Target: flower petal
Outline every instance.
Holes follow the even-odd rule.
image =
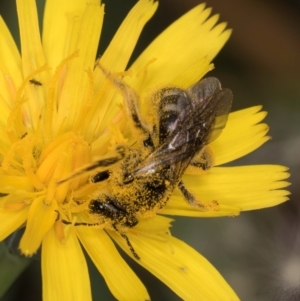
[[[38,19],[35,0],[17,0],[17,8],[20,34],[22,54],[23,73],[25,77],[33,71],[45,64],[45,61],[43,51],[41,44],[40,34],[39,30]]]
[[[78,32],[80,24],[79,20],[82,18],[86,5],[86,0],[49,0],[46,1],[43,21],[43,47],[47,63],[52,68],[56,68],[60,63],[64,59],[74,51],[74,49],[70,49],[72,35],[76,35]]]
[[[237,111],[229,114],[227,123],[221,135],[209,145],[215,155],[215,165],[218,165],[233,161],[253,151],[270,139],[266,134],[268,131],[268,125],[259,123],[265,118],[267,113],[261,110],[261,106],[253,107]]]
[[[17,0],[17,8],[19,25],[21,44],[22,61],[23,73],[23,77],[26,78],[31,74],[41,68],[45,65],[45,60],[41,42],[36,5],[35,0]],[[26,113],[23,117],[24,119],[24,123],[29,127],[37,128],[41,111],[44,106],[44,89],[38,89],[33,85],[28,85],[24,88],[27,94],[25,99],[26,99],[22,107]],[[43,72],[38,75],[37,79],[43,83],[47,81],[48,77],[48,72]],[[16,101],[22,102],[21,98]]]
[[[126,67],[143,28],[148,21],[153,16],[159,3],[152,0],[139,0],[136,4],[125,18],[109,45],[105,52],[101,58],[101,64],[113,72],[120,72],[124,71]],[[122,98],[119,92],[116,93],[116,89],[110,89],[103,96],[103,86],[102,86],[104,78],[102,71],[97,67],[94,72],[95,76],[95,81],[96,93],[100,93],[99,101],[96,103],[97,107],[93,109],[94,114],[97,118],[93,117],[91,122],[100,121],[103,127],[98,130],[101,131],[110,123],[112,118],[119,111],[119,107],[115,103],[122,102]]]
[[[53,228],[45,235],[42,246],[42,265],[43,287],[43,300],[46,301],[60,300],[67,301],[92,301],[89,278],[89,275],[85,259],[77,238],[73,231],[70,231],[63,245],[58,239]]]
[[[6,194],[7,193],[14,193],[17,191],[25,190],[26,191],[33,191],[33,187],[31,182],[30,181],[27,177],[17,176],[4,175],[0,175],[0,182],[1,184],[0,189],[0,193]]]
[[[134,248],[141,258],[137,262],[152,273],[169,287],[184,300],[204,300],[208,301],[231,300],[240,300],[219,273],[206,259],[185,243],[171,236],[168,241],[163,242],[155,239],[128,234],[128,237]],[[133,257],[129,250],[125,240],[115,233],[110,234],[120,246],[129,256]]]
[[[101,274],[104,278],[110,290],[117,300],[128,301],[141,301],[150,300],[146,289],[142,283],[120,255],[112,241],[104,231],[100,229],[94,229],[86,227],[77,227],[76,232],[81,242]]]
[[[146,24],[155,12],[158,6],[158,2],[154,2],[153,0],[139,0],[136,4],[132,9],[127,15],[101,58],[101,63],[105,66],[109,66],[111,72],[115,71],[119,72],[124,70],[129,60],[140,35],[142,30]],[[100,74],[102,74],[101,70],[96,71]]]
[[[79,56],[71,60],[68,64],[68,71],[65,78],[62,92],[60,96],[56,128],[57,128],[56,132],[62,129],[62,127],[67,130],[73,129],[74,126],[77,122],[78,118],[82,118],[81,111],[84,105],[91,96],[91,93],[89,83],[90,79],[86,71],[93,71],[97,48],[103,21],[104,11],[104,5],[100,6],[98,1],[94,1],[94,2],[87,4],[84,13],[80,19],[80,25],[77,34],[73,32],[70,42],[69,56],[74,50],[79,50]]]
[[[206,174],[199,176],[184,175],[183,179],[188,189],[203,201],[207,202],[215,200],[221,205],[237,207],[242,211],[258,209],[274,206],[283,202],[288,199],[289,192],[281,189],[286,187],[290,184],[284,180],[288,178],[289,174],[286,167],[277,165],[252,165],[250,166],[228,167],[214,167]],[[171,200],[167,207],[172,207]]]
[[[29,256],[36,252],[38,248],[39,248],[44,236],[49,230],[53,225],[57,217],[57,212],[56,214],[57,207],[57,203],[53,200],[49,206],[44,203],[44,196],[35,199],[31,205],[28,216],[26,228],[25,232],[21,239],[19,248],[24,255]]]
[[[142,235],[143,233],[163,235],[169,231],[167,230],[171,227],[171,223],[174,221],[171,218],[158,215],[155,215],[155,216],[148,218],[141,219],[137,225],[132,229],[132,231],[137,232]]]
[[[170,215],[180,216],[199,217],[213,217],[232,216],[238,216],[241,210],[238,206],[232,206],[221,203],[213,209],[213,208],[211,210],[207,209],[202,210],[188,204],[184,199],[180,191],[176,189],[173,194],[171,198],[168,202],[167,206],[159,211],[159,214]],[[214,207],[212,200],[205,203],[209,206],[211,203],[211,206]],[[202,203],[203,202],[201,193],[199,199]]]
[[[218,15],[209,18],[212,9],[205,9],[205,5],[201,3],[172,24],[152,42],[133,64],[131,68],[137,73],[147,67],[143,75],[136,79],[128,79],[128,82],[137,90],[142,92],[147,90],[147,88],[159,85],[178,85],[183,88],[187,88],[194,83],[213,67],[209,64],[223,46],[230,36],[231,30],[225,30],[226,24],[224,23],[217,25]]]
[[[1,222],[0,233],[0,241],[4,240],[5,238],[22,226],[25,222],[27,218],[28,212],[28,207],[25,208],[21,210],[15,211],[2,210],[4,209],[0,208],[0,218]]]
[[[0,53],[0,68],[2,76],[0,77],[1,105],[1,117],[0,115],[1,124],[6,125],[9,112],[8,108],[12,107],[17,88],[20,84],[22,80],[21,67],[21,60],[19,52],[17,47],[6,25],[0,16],[0,46],[1,44]],[[5,139],[6,135],[1,135],[1,140]]]
[[[15,107],[15,100],[17,89],[20,84],[22,80],[21,65],[21,58],[17,47],[12,36],[9,31],[1,16],[0,17],[0,43],[1,47],[0,56],[0,70],[1,74],[0,79],[0,107],[1,111],[0,120],[0,134],[1,140],[0,153],[4,154],[9,146],[11,141],[9,139],[7,134],[8,130],[8,121],[11,113],[11,109]]]

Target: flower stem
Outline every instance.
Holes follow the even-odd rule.
[[[1,242],[0,245],[0,300],[6,292],[19,276],[28,266],[32,260],[31,258],[26,258],[15,252],[13,254],[9,249],[9,248],[5,242]]]

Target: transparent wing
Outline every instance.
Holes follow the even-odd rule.
[[[169,165],[176,169],[175,176],[180,177],[193,157],[207,144],[217,138],[226,124],[232,103],[232,94],[230,90],[226,89],[221,90],[220,84],[218,80],[214,78],[208,78],[191,87],[188,91],[192,96],[193,100],[193,109],[186,113],[184,117],[178,124],[174,131],[152,154],[137,167],[134,173],[150,173],[155,172],[157,168],[163,168],[160,166],[165,166]]]
[[[231,109],[233,97],[231,90],[227,89],[223,89],[214,96],[216,103],[217,101],[215,114],[212,113],[214,119],[212,122],[210,134],[208,136],[208,140],[207,138],[206,144],[210,143],[216,139],[221,133],[222,131],[225,127],[228,119],[228,115]]]
[[[202,80],[193,85],[189,88],[187,89],[187,93],[191,95],[194,101],[198,106],[202,103],[204,104],[206,100],[207,100],[218,92],[221,91],[221,84],[220,82],[217,78],[211,77]]]

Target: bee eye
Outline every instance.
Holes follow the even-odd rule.
[[[143,141],[143,143],[145,147],[149,147],[154,148],[154,146],[151,136],[149,135],[147,139]]]
[[[123,182],[124,184],[128,184],[132,182],[134,179],[133,175],[129,173],[126,173],[124,176]]]
[[[109,178],[109,171],[105,170],[107,171],[103,171],[98,173],[94,176],[92,178],[92,182],[97,183],[105,180]]]

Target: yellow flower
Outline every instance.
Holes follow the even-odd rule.
[[[46,1],[42,39],[39,31],[35,0],[17,0],[17,4],[21,41],[21,56],[2,18],[0,22],[0,64],[1,68],[0,87],[1,94],[0,145],[1,160],[0,193],[5,195],[0,200],[0,240],[4,239],[19,228],[25,225],[26,229],[20,243],[20,251],[29,257],[42,247],[43,300],[91,300],[89,276],[81,245],[83,246],[104,278],[113,295],[119,300],[150,300],[146,289],[117,251],[113,242],[117,243],[124,251],[161,280],[184,300],[239,300],[232,289],[208,261],[185,243],[171,236],[169,231],[171,220],[154,212],[146,212],[149,218],[141,218],[136,226],[131,228],[119,227],[93,217],[87,210],[91,199],[111,187],[107,187],[102,182],[94,183],[89,179],[98,171],[85,172],[64,182],[59,182],[101,158],[116,157],[116,146],[140,147],[131,131],[124,111],[122,94],[109,77],[122,78],[143,101],[161,87],[169,86],[187,89],[212,69],[211,61],[229,38],[230,32],[224,23],[217,25],[218,16],[209,17],[212,10],[199,5],[178,20],[153,41],[125,73],[128,62],[143,27],[157,9],[157,1],[140,0],[129,13],[100,60],[100,64],[95,64],[97,46],[99,42],[105,7],[96,0]],[[241,211],[274,206],[287,200],[288,191],[282,189],[289,184],[283,180],[288,177],[287,168],[274,165],[264,166],[212,167],[206,171],[189,168],[182,179],[204,205],[203,211],[188,205],[176,188],[168,203],[159,213],[163,214],[206,217],[238,215]],[[243,156],[257,148],[267,141],[268,126],[260,123],[266,114],[260,111],[262,107],[253,107],[230,114],[226,127],[219,138],[206,147],[205,153],[210,164],[217,166]],[[145,121],[149,102],[145,101],[140,104]],[[81,223],[101,224],[89,227],[75,225]],[[101,66],[105,67],[112,75],[108,76],[101,70]],[[130,244],[140,259],[134,258]]]

